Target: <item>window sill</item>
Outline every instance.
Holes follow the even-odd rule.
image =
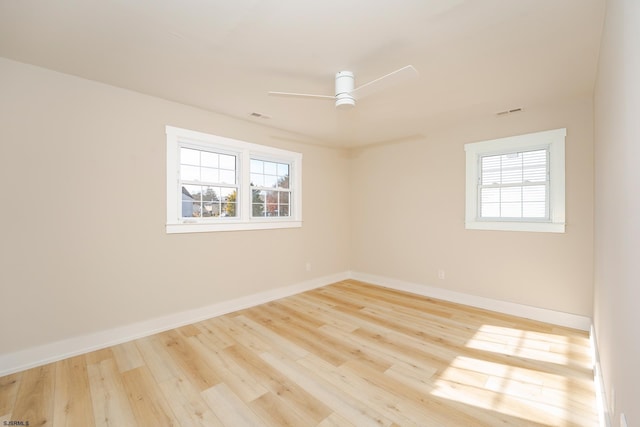
[[[166,224],[166,234],[187,233],[210,232],[233,231],[255,230],[268,229],[293,228],[302,227],[302,221],[294,220],[253,220],[249,222],[239,222],[239,221],[224,223],[219,222],[215,223],[182,223]]]
[[[507,221],[503,222],[493,221],[470,221],[465,223],[465,229],[482,230],[509,231],[547,232],[552,233],[565,233],[565,223],[533,222],[523,222]]]

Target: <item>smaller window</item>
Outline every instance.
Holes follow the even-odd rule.
[[[564,232],[565,221],[564,156],[564,141],[567,129],[555,130],[474,143],[465,145],[467,161],[466,200],[466,229],[476,229],[528,231]]]
[[[548,148],[530,151],[514,152],[504,154],[480,156],[480,175],[478,187],[479,205],[478,217],[483,220],[492,219],[498,220],[503,219],[539,221],[549,219],[548,189],[549,185],[548,174]]]

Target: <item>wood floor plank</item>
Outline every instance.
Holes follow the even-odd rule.
[[[196,326],[210,341],[215,343],[216,347],[220,348],[224,348],[235,344],[235,340],[227,333],[221,325],[221,321],[227,320],[227,316],[219,316],[221,317],[206,320],[197,323]]]
[[[0,422],[29,421],[31,425],[134,426],[138,425],[213,426],[390,426],[427,425],[431,427],[523,426],[594,427],[598,425],[589,336],[584,332],[447,302],[351,280],[341,282],[76,357],[0,378]]]
[[[249,347],[253,347],[255,340],[261,341],[258,352],[267,352],[277,350],[291,355],[294,359],[306,356],[309,351],[286,339],[270,329],[242,315],[233,318],[233,320],[238,326],[242,328],[242,333],[238,335],[235,339],[242,344]]]
[[[332,411],[321,401],[306,391],[289,378],[273,368],[261,358],[257,355],[253,354],[244,347],[238,344],[223,351],[228,354],[242,367],[263,384],[271,392],[280,397],[292,408],[298,412],[306,419],[314,420],[316,423],[327,417]]]
[[[114,359],[115,357],[112,350],[112,347],[108,347],[106,348],[90,352],[85,354],[86,364],[97,364],[104,360],[110,359]]]
[[[393,395],[386,391],[376,387],[368,387],[366,378],[363,378],[358,375],[353,375],[318,358],[314,355],[311,355],[299,360],[298,363],[310,370],[320,373],[322,377],[334,387],[361,403],[374,407],[381,415],[387,419],[400,425],[411,425],[411,420],[407,418],[397,409],[396,405],[401,399],[397,396]]]
[[[4,417],[10,415],[15,403],[21,380],[23,373],[16,373],[4,377],[0,377],[0,417]]]
[[[180,421],[180,425],[184,427],[209,427],[224,426],[205,401],[197,388],[185,378],[173,378],[159,383],[164,396],[176,417]]]
[[[159,334],[158,339],[162,340],[165,348],[173,360],[185,373],[192,382],[198,386],[200,390],[205,390],[221,382],[220,378],[214,371],[197,353],[177,331],[173,330]]]
[[[249,405],[254,411],[263,421],[266,425],[273,426],[288,426],[292,427],[315,426],[319,423],[311,419],[306,419],[297,413],[294,409],[289,407],[280,397],[269,392],[251,402]]]
[[[54,406],[54,414],[53,423],[54,427],[94,426],[95,422],[91,400],[89,380],[85,356],[81,355],[57,362],[56,366]]]
[[[89,379],[94,417],[96,427],[117,427],[125,425],[136,425],[136,420],[125,391],[120,373],[114,359],[106,359],[96,364],[89,364],[87,368]]]
[[[226,384],[221,383],[202,392],[202,396],[213,412],[221,421],[223,426],[244,427],[254,427],[264,425],[264,423],[252,409],[236,395],[232,392]]]
[[[215,347],[215,344],[209,343],[207,337],[201,336],[190,339],[192,346],[207,360],[207,364],[212,367],[219,378],[238,396],[245,402],[249,402],[259,397],[268,392],[267,388],[258,381],[248,372],[239,365],[221,349]]]
[[[157,335],[143,338],[136,340],[136,345],[146,365],[149,369],[158,383],[186,376],[180,368],[178,364],[174,362],[161,341]]]
[[[282,356],[277,356],[269,353],[265,353],[260,356],[268,363],[321,401],[334,411],[332,414],[336,414],[341,418],[347,418],[359,426],[376,426],[391,425],[390,421],[386,419],[374,410],[359,401],[349,394],[335,388],[324,378],[317,376],[315,368],[310,369],[308,364],[306,370],[304,364],[300,364]],[[325,422],[325,418],[321,423]]]
[[[23,372],[18,392],[15,401],[15,406],[11,412],[11,419],[14,421],[20,421],[27,422],[31,425],[44,426],[53,426],[53,411],[55,380],[55,364],[52,363],[25,371]]]
[[[131,341],[111,347],[117,365],[121,373],[137,368],[144,366],[144,361],[137,348],[135,342]]]
[[[146,366],[137,368],[126,371],[122,374],[123,384],[125,389],[135,418],[138,424],[149,426],[179,426],[180,424],[174,414],[160,390],[152,375]]]

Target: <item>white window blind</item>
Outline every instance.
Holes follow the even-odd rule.
[[[483,156],[479,157],[479,164],[480,174],[478,188],[479,206],[478,219],[549,220],[549,149],[540,149],[535,150]]]

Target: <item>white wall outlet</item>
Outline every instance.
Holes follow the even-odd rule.
[[[438,279],[443,280],[445,279],[445,271],[441,269],[439,269],[438,272]]]
[[[305,265],[305,268],[307,272],[310,272],[312,268],[311,262],[307,261]]]
[[[620,427],[628,427],[628,426],[625,414],[623,413],[621,413],[620,418]]]

